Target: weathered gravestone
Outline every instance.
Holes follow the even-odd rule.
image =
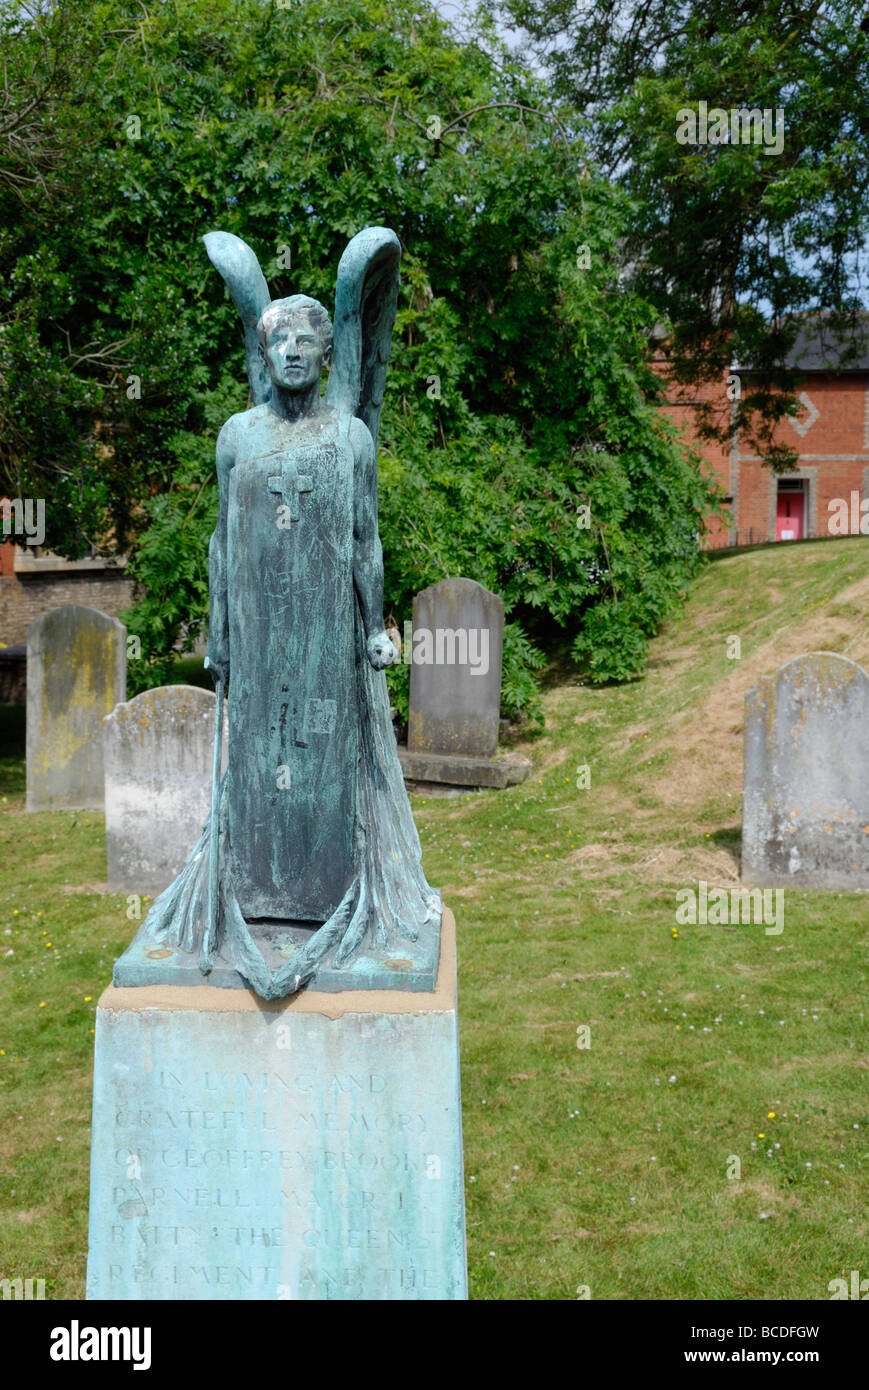
[[[216,457],[220,505],[209,553],[209,661],[220,705],[228,689],[228,770],[214,782],[210,816],[179,875],[157,899],[100,1000],[96,1021],[88,1278],[89,1298],[130,1300],[440,1300],[466,1297],[454,920],[428,882],[396,751],[384,669],[395,653],[384,626],[382,554],[377,534],[376,440],[398,290],[399,241],[390,230],[369,227],[352,240],[339,264],[334,326],[324,306],[302,295],[272,302],[253,251],[233,235],[212,232],[205,242],[243,317],[253,407],[230,418],[219,434]],[[320,395],[321,373],[332,358],[326,398]]]
[[[27,635],[26,759],[27,810],[102,808],[104,800],[103,719],[126,694],[126,630],[118,620],[86,606],[74,605],[56,608],[30,624]]]
[[[404,660],[411,663],[407,749],[400,753],[406,779],[464,785],[503,787],[523,780],[531,766],[525,758],[497,757],[504,625],[504,602],[475,580],[450,577],[419,593],[414,600],[412,633],[405,633]]]
[[[104,719],[105,797],[109,889],[152,896],[163,891],[182,869],[192,845],[198,840],[210,809],[212,759],[216,698],[213,692],[183,684],[149,690],[118,706]]]
[[[816,651],[786,663],[774,676],[762,678],[758,687],[746,694],[742,853],[742,880],[761,886],[796,886],[829,889],[869,889],[869,676],[859,665],[838,655]]]

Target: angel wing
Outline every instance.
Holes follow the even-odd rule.
[[[253,405],[263,404],[271,398],[271,382],[259,356],[256,327],[262,313],[271,301],[271,296],[256,255],[250,246],[235,235],[220,231],[206,233],[203,238],[208,256],[226,283],[243,322],[247,371]]]
[[[364,421],[377,445],[381,409],[399,288],[400,243],[395,233],[384,227],[365,228],[351,240],[341,258],[338,269],[333,327],[333,359],[326,395],[327,404]]]

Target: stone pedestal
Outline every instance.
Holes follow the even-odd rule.
[[[99,1001],[96,1032],[87,1298],[139,1300],[453,1300],[467,1297],[456,995],[454,918],[445,910],[437,984],[434,992],[384,991],[302,992],[289,1000],[268,1004],[248,990],[195,986],[109,987]]]

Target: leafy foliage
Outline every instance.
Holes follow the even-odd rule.
[[[557,630],[597,681],[641,671],[649,633],[677,605],[698,559],[696,537],[715,494],[654,408],[658,384],[645,365],[653,311],[618,279],[619,247],[631,206],[591,165],[564,112],[548,109],[545,90],[503,51],[495,62],[478,44],[459,45],[433,9],[401,0],[314,0],[284,9],[259,0],[174,0],[171,6],[95,0],[87,20],[95,40],[89,70],[57,117],[74,135],[75,162],[24,193],[25,227],[0,242],[6,333],[0,337],[0,417],[15,417],[22,432],[13,450],[0,457],[0,488],[49,483],[48,544],[71,555],[95,541],[129,549],[140,596],[128,619],[145,657],[130,670],[138,689],[164,678],[173,648],[199,634],[206,620],[207,540],[217,512],[212,446],[220,423],[246,400],[237,312],[206,259],[199,237],[216,226],[240,235],[257,250],[275,296],[301,290],[331,302],[336,265],[348,238],[367,223],[393,227],[404,247],[402,296],[381,428],[381,531],[386,559],[387,609],[403,622],[415,591],[447,575],[466,574],[502,594],[510,618],[505,656],[504,712],[533,711],[540,646]],[[40,66],[44,25],[76,22],[65,0],[17,34],[7,5],[13,64]],[[51,392],[48,410],[26,388],[34,365]],[[0,183],[0,200],[23,200]]]
[[[841,0],[708,0],[700,7],[692,0],[602,0],[594,5],[566,6],[559,0],[486,0],[487,7],[526,29],[559,97],[588,118],[593,154],[631,196],[622,252],[636,288],[672,328],[670,368],[675,382],[720,382],[732,361],[750,365],[754,375],[732,414],[706,402],[697,412],[702,434],[722,441],[738,428],[775,469],[794,464],[794,455],[778,443],[777,422],[796,411],[796,372],[784,364],[806,314],[826,313],[830,337],[840,336],[845,361],[855,350],[857,315],[864,302],[863,272],[869,217],[869,166],[864,155],[869,121],[869,21],[863,4]],[[783,128],[783,144],[678,142],[679,112],[697,108],[701,100],[711,109],[768,111]]]

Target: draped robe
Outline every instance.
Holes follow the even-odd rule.
[[[281,439],[280,421],[264,406],[234,418],[234,456],[211,558],[213,576],[225,576],[224,584],[213,584],[213,621],[228,634],[230,676],[228,772],[226,802],[234,891],[245,920],[272,919],[324,922],[337,907],[352,879],[359,730],[354,632],[354,531],[359,529],[354,502],[354,451],[349,439],[350,419],[331,412],[316,432],[299,426]]]
[[[229,671],[229,766],[203,831],[180,874],[153,904],[130,950],[138,973],[175,952],[198,955],[198,969],[207,979],[217,959],[229,965],[265,999],[281,999],[328,973],[335,973],[403,956],[402,943],[420,942],[437,965],[442,903],[422,871],[421,851],[397,755],[384,673],[371,668],[365,640],[382,628],[382,554],[377,529],[376,440],[398,290],[399,243],[393,231],[367,227],[349,242],[338,269],[332,365],[326,397],[312,413],[291,422],[270,405],[272,390],[259,355],[258,320],[270,302],[267,286],[252,249],[231,233],[213,232],[204,238],[209,255],[224,277],[242,318],[253,407],[230,418],[217,441],[220,513],[209,551],[210,619],[209,650],[217,670]],[[269,942],[294,922],[311,927],[277,963]]]

